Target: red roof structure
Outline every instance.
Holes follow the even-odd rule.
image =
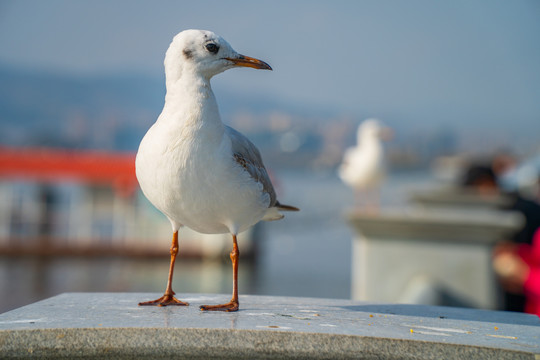
[[[52,182],[75,181],[84,183],[110,185],[121,195],[127,196],[133,193],[137,188],[138,184],[135,174],[135,153],[117,153],[98,151],[89,151],[43,148],[14,148],[0,147],[0,178],[31,180],[41,182]]]

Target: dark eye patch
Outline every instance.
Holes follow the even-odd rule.
[[[205,46],[207,50],[208,51],[214,54],[218,52],[219,50],[219,46],[217,44],[213,43],[209,43]]]
[[[193,56],[193,54],[191,50],[185,49],[184,48],[183,53],[186,59],[191,59]]]

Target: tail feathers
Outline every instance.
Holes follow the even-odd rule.
[[[262,220],[265,221],[272,221],[281,219],[285,216],[279,212],[282,211],[299,211],[299,209],[293,206],[280,204],[279,202],[275,202],[277,203],[272,207],[268,209],[265,215]]]
[[[278,201],[277,203],[276,201],[275,207],[279,208],[278,209],[278,210],[287,211],[300,211],[300,209],[296,207],[289,205],[282,204]]]

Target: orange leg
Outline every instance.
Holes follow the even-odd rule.
[[[178,230],[173,235],[172,244],[170,249],[171,259],[167,286],[164,295],[158,299],[151,301],[141,302],[137,305],[142,306],[150,305],[157,306],[165,306],[169,305],[186,306],[190,304],[180,301],[174,297],[174,292],[172,289],[172,282],[175,262],[178,251]]]
[[[239,310],[238,291],[238,268],[239,252],[237,243],[237,239],[236,235],[233,235],[233,249],[230,254],[231,259],[233,268],[233,293],[230,302],[224,304],[216,305],[204,305],[200,306],[200,310],[205,311],[225,311],[230,312]]]

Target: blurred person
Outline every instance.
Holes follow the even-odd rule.
[[[504,243],[497,245],[494,251],[493,260],[494,269],[498,276],[504,289],[510,293],[518,295],[524,295],[525,301],[524,308],[524,312],[535,314],[540,317],[540,229],[537,229],[533,237],[531,244],[522,244]]]
[[[464,188],[473,190],[480,195],[485,196],[495,196],[499,195],[500,191],[497,182],[497,178],[494,171],[490,166],[484,165],[471,165],[467,170],[462,181],[462,185]]]
[[[525,307],[528,302],[525,295],[531,291],[524,292],[523,288],[529,273],[528,266],[535,263],[533,252],[540,255],[540,250],[533,250],[533,242],[537,241],[535,247],[540,246],[540,241],[536,240],[540,229],[540,204],[522,197],[516,192],[504,192],[498,184],[498,178],[491,165],[476,164],[469,167],[465,174],[461,184],[465,188],[473,190],[482,196],[497,196],[502,194],[508,197],[511,201],[502,209],[520,212],[524,217],[525,223],[522,229],[515,234],[506,242],[497,246],[494,251],[493,266],[500,278],[504,293],[504,310],[523,312],[530,309]],[[532,283],[540,281],[533,278],[530,282]],[[516,259],[528,259],[520,262]],[[508,261],[504,259],[513,259]]]
[[[513,243],[524,243],[531,244],[535,232],[540,226],[540,204],[536,201],[524,198],[516,191],[504,191],[499,184],[499,179],[496,174],[491,165],[479,164],[473,164],[466,171],[461,184],[465,188],[473,190],[482,196],[494,196],[505,195],[509,200],[509,204],[502,209],[517,211],[523,214],[525,218],[525,225],[514,237]]]

